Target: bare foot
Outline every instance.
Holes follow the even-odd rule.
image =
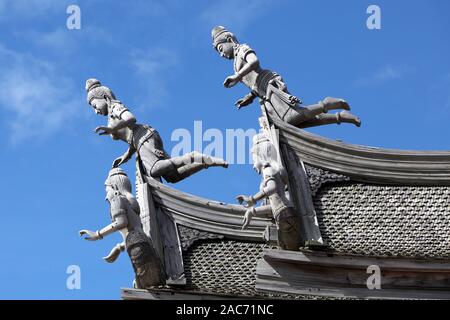
[[[325,112],[329,111],[330,110],[340,109],[345,110],[350,110],[350,106],[349,105],[345,100],[337,98],[330,97],[326,97],[322,102],[323,103]]]
[[[348,123],[352,123],[358,127],[362,126],[361,125],[361,121],[360,118],[347,111],[343,111],[339,113],[339,120],[342,122]]]

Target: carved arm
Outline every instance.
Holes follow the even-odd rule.
[[[259,192],[252,196],[251,195],[249,201],[250,199],[249,206],[251,202],[252,203],[255,204],[259,201],[270,196],[276,192],[276,182],[272,179],[271,179],[267,181],[265,185]]]
[[[257,96],[253,91],[251,92],[242,98],[237,101],[236,100],[235,107],[236,105],[238,109],[241,109],[243,107],[250,105],[254,100]]]
[[[236,73],[237,78],[240,80],[250,72],[259,68],[259,61],[255,53],[251,52],[247,54],[245,59],[247,63],[245,64],[243,68]]]
[[[233,75],[226,78],[223,84],[226,88],[230,88],[234,86],[240,81],[241,81],[243,77],[250,73],[251,71],[256,70],[259,68],[259,61],[255,54],[251,52],[247,54],[246,58],[246,62],[248,62],[242,67],[243,68]]]
[[[98,231],[97,232],[97,233],[100,238],[100,239],[110,234],[120,230],[126,228],[128,224],[128,220],[124,209],[119,209],[121,210],[118,210],[114,217],[114,219],[112,223]]]
[[[94,231],[84,229],[84,230],[79,231],[80,236],[87,235],[84,239],[90,241],[94,241],[98,240],[103,239],[103,237],[114,232],[122,229],[128,226],[128,222],[125,210],[121,209],[114,215],[114,219],[112,223],[100,230]]]
[[[129,111],[127,110],[121,114],[121,119],[113,126],[109,128],[113,131],[111,132],[115,132],[123,128],[128,127],[136,123],[136,119],[133,114]]]
[[[272,210],[270,205],[263,205],[265,206],[256,207],[252,207],[247,210],[244,216],[243,224],[242,229],[245,229],[250,223],[253,217],[253,216],[257,216],[272,217]]]
[[[125,153],[121,156],[113,161],[112,167],[115,168],[126,162],[130,160],[133,155],[136,151],[136,149],[131,145],[129,145],[129,147]]]

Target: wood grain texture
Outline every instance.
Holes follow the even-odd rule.
[[[321,137],[287,124],[276,119],[271,120],[279,131],[281,144],[285,144],[292,148],[302,161],[314,166],[350,176],[354,181],[401,185],[450,185],[450,151],[416,151],[387,149],[350,144]]]
[[[259,291],[298,294],[309,294],[333,297],[366,298],[411,299],[450,299],[450,260],[430,260],[382,257],[370,257],[329,254],[321,252],[299,252],[265,249],[262,258],[258,261],[256,287]],[[371,274],[367,272],[367,267],[377,265],[381,271],[381,290],[368,290],[366,282]]]

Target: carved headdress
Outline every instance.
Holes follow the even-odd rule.
[[[86,80],[86,86],[85,86],[87,93],[87,99],[88,105],[94,98],[102,99],[106,96],[113,100],[115,100],[116,99],[114,94],[108,87],[104,86],[102,86],[99,80],[94,78],[93,78]]]
[[[217,26],[212,29],[212,33],[213,45],[216,50],[217,50],[217,46],[222,43],[228,42],[228,39],[231,38],[236,43],[238,43],[238,41],[234,34],[230,32],[222,26]]]
[[[253,143],[252,152],[263,164],[277,162],[277,150],[273,144],[264,132],[260,132],[253,137]]]
[[[105,185],[110,185],[115,187],[120,191],[124,191],[131,192],[131,184],[129,179],[127,175],[123,169],[121,168],[114,168],[109,171],[109,172],[108,176],[105,182]]]
[[[266,133],[260,132],[253,137],[252,154],[256,157],[256,161],[259,161],[264,168],[269,166],[279,173],[284,183],[287,184],[288,182],[288,178],[286,170],[280,162],[277,150],[274,144],[269,138]]]
[[[139,205],[132,193],[132,188],[130,180],[125,171],[121,168],[114,168],[109,171],[108,177],[105,182],[105,185],[108,185],[114,188],[119,195],[125,196],[131,205],[132,209],[139,215],[140,209]]]

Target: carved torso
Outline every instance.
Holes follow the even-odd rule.
[[[128,224],[126,228],[119,230],[125,240],[129,232],[133,231],[139,231],[143,232],[140,218],[138,213],[133,210],[132,205],[125,196],[120,195],[116,195],[111,199],[110,204],[110,210],[111,220],[114,221],[121,215],[125,215],[128,222]]]
[[[157,130],[148,125],[135,124],[130,127],[132,128],[127,127],[119,130],[113,135],[111,135],[113,139],[119,139],[126,142],[136,150],[140,158],[145,163],[145,167],[150,170],[157,161],[161,159],[168,159],[169,157],[167,153],[164,149],[162,139],[161,139]],[[122,119],[122,114],[128,110],[123,104],[117,101],[114,101],[109,108],[108,117],[108,126],[113,126]]]
[[[261,69],[259,66],[256,70],[252,70],[246,75],[242,79],[243,83],[260,97],[264,97],[266,94],[268,83],[277,74],[269,70]],[[246,59],[247,55],[251,53],[256,53],[248,45],[242,44],[235,49],[234,70],[235,73],[239,72],[243,68],[247,62]]]
[[[117,101],[112,101],[111,105],[108,108],[108,127],[114,127],[122,118],[122,114],[128,110],[121,102]],[[129,143],[131,141],[133,133],[130,128],[125,127],[119,130],[114,134],[111,134],[111,137],[115,140],[122,140]]]
[[[264,100],[267,111],[271,117],[276,117],[284,120],[287,113],[293,108],[297,108],[299,100],[288,92],[285,84],[282,78],[276,73],[270,70],[262,69],[259,67],[251,71],[242,78],[242,82],[249,88],[260,98]],[[247,63],[246,58],[249,53],[255,53],[248,45],[244,44],[238,46],[235,50],[234,69],[235,73],[239,72],[245,65]]]
[[[268,197],[274,218],[277,220],[280,213],[284,210],[288,208],[292,208],[293,206],[290,200],[287,196],[286,191],[286,185],[281,176],[280,171],[275,170],[270,166],[263,169],[263,179],[261,189],[267,186],[269,181],[274,181],[276,188],[276,192]]]

